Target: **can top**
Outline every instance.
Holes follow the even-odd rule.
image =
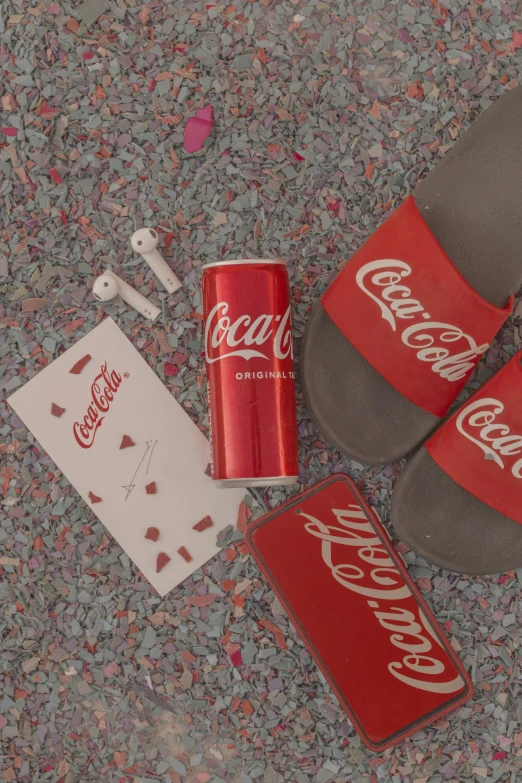
[[[281,264],[286,266],[286,262],[282,259],[274,260],[276,259],[238,259],[234,260],[228,260],[212,262],[207,264],[203,265],[202,269],[206,269],[211,267],[231,265],[244,264],[254,264],[258,263],[275,265],[277,264]]]

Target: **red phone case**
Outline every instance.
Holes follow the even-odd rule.
[[[247,545],[365,744],[376,752],[395,744],[469,699],[473,690],[470,679],[410,577],[401,557],[393,550],[386,530],[375,513],[366,503],[348,476],[337,473],[265,515],[246,530]]]

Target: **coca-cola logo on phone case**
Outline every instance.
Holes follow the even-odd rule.
[[[235,356],[243,358],[247,361],[253,358],[269,359],[272,352],[277,359],[293,358],[293,349],[289,306],[284,314],[262,314],[256,317],[246,314],[241,315],[233,321],[228,314],[229,304],[223,301],[216,304],[209,313],[205,328],[205,344],[206,360],[209,364]]]
[[[359,595],[368,607],[368,623],[376,622],[388,632],[391,644],[397,649],[397,658],[387,663],[388,671],[397,679],[413,688],[436,693],[450,694],[461,690],[465,683],[460,675],[447,680],[446,665],[450,660],[420,606],[412,599],[412,592],[387,552],[375,530],[368,521],[364,512],[358,505],[353,504],[344,509],[331,509],[336,523],[328,524],[301,510],[301,515],[308,520],[304,526],[307,533],[319,539],[322,560],[330,570],[333,578],[345,588]]]
[[[91,385],[91,398],[85,414],[80,421],[75,421],[73,425],[73,432],[75,440],[81,448],[88,449],[92,447],[98,430],[101,426],[106,415],[122,382],[122,376],[114,370],[110,371],[106,361],[101,366],[100,371],[95,377]]]

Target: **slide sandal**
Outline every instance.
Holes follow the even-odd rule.
[[[402,472],[394,489],[391,507],[391,521],[399,538],[428,561],[451,571],[470,574],[492,574],[522,566],[522,351],[520,351],[449,418],[424,445]]]
[[[512,308],[512,295],[522,284],[522,133],[522,86],[509,92],[492,104],[428,175],[342,269],[315,308],[305,331],[301,356],[302,385],[308,408],[319,429],[341,452],[365,464],[380,464],[397,460],[416,448],[441,421]]]

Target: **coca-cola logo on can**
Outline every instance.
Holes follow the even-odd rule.
[[[74,421],[73,430],[74,437],[79,446],[84,449],[90,449],[94,443],[96,435],[103,422],[105,416],[108,412],[122,381],[122,376],[114,370],[110,371],[106,361],[101,366],[100,371],[94,379],[91,385],[91,398],[84,415],[80,421]]]
[[[290,305],[283,314],[261,314],[255,317],[248,314],[242,314],[233,321],[229,315],[229,304],[224,300],[214,306],[208,316],[205,328],[205,346],[206,360],[209,364],[233,357],[239,357],[247,361],[254,358],[270,360],[272,356],[283,361],[288,357],[293,360],[293,348],[290,318]]]

